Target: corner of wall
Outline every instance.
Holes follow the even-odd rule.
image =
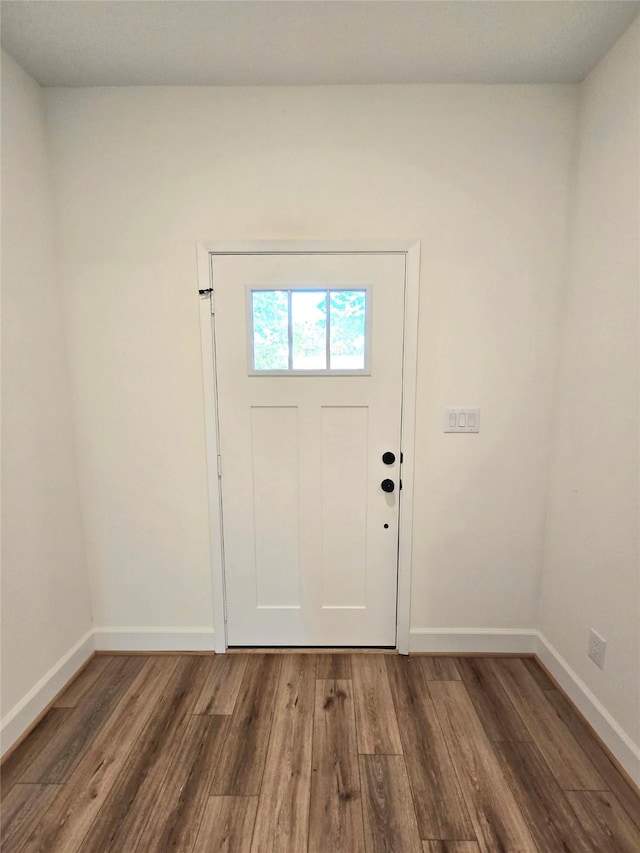
[[[638,392],[638,185],[638,68],[640,23],[637,19],[580,86],[570,206],[568,217],[562,337],[555,392],[553,440],[549,474],[538,615],[542,660],[631,774],[637,779],[640,738],[640,635],[640,606],[638,538],[634,533],[638,512],[637,406]],[[604,672],[587,659],[588,628],[610,632],[609,655]]]
[[[6,52],[2,51],[2,276],[3,534],[2,609],[2,737],[5,750],[28,728],[60,689],[94,651],[93,633],[83,525],[81,520],[68,362],[56,264],[56,243],[49,144],[45,123],[42,89]]]

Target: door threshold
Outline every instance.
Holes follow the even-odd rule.
[[[334,646],[330,647],[324,646],[313,647],[305,646],[229,646],[226,653],[233,654],[262,654],[266,653],[275,654],[300,653],[301,654],[347,654],[351,653],[364,654],[396,654],[398,649],[394,646]]]

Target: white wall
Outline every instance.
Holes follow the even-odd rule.
[[[62,312],[56,282],[48,153],[45,132],[42,90],[11,58],[2,53],[2,405],[2,713],[3,723],[34,687],[90,630],[91,618],[73,444],[73,435],[68,368],[63,340]]]
[[[639,113],[639,25],[637,20],[580,87],[579,143],[569,256],[568,285],[559,378],[541,594],[540,629],[636,745],[640,747],[640,617],[639,490],[640,486],[639,429],[639,236],[640,232]],[[586,656],[588,633],[592,626],[608,640],[605,668],[602,672]]]
[[[195,246],[197,239],[421,239],[422,247],[416,506],[412,623],[414,627],[534,627],[536,617],[565,231],[569,169],[575,118],[575,88],[559,86],[418,86],[268,89],[162,88],[48,90],[47,95],[73,383],[76,395],[79,472],[96,625],[115,627],[212,627],[212,615]],[[442,435],[444,406],[481,406],[483,428],[478,436]]]

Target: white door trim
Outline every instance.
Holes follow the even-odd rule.
[[[400,654],[409,654],[415,442],[416,383],[417,377],[420,241],[381,241],[244,241],[198,242],[197,247],[198,290],[206,291],[213,286],[211,257],[216,255],[333,253],[338,254],[404,254],[406,267],[402,407],[402,489],[399,514],[399,536],[396,644]],[[215,623],[214,644],[216,653],[224,653],[227,647],[225,609],[224,565],[222,530],[222,506],[218,472],[219,441],[216,384],[214,327],[210,294],[200,294],[200,318],[206,448],[208,480],[209,513],[213,606]]]

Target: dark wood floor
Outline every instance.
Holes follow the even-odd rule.
[[[438,658],[371,654],[238,654],[222,656],[96,656],[2,768],[2,851],[118,852],[219,851],[346,853],[473,853],[479,851],[640,851],[640,802],[570,706],[532,659]]]

